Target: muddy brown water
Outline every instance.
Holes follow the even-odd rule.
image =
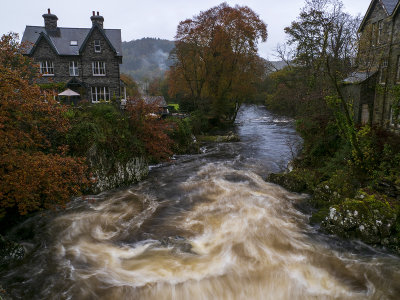
[[[73,201],[66,211],[44,217],[35,217],[14,229],[15,234],[26,237],[23,241],[28,253],[23,263],[0,274],[0,282],[14,299],[279,299],[400,299],[400,258],[380,249],[375,249],[356,241],[345,241],[322,234],[308,224],[309,216],[294,207],[307,196],[290,193],[279,187],[262,180],[268,173],[280,171],[288,162],[300,143],[290,120],[272,115],[261,106],[244,106],[239,114],[236,129],[241,138],[241,142],[205,146],[202,154],[175,157],[171,162],[153,167],[147,180],[132,186]]]

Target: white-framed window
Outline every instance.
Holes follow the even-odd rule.
[[[383,60],[381,64],[379,76],[379,83],[381,84],[385,84],[386,82],[386,78],[387,72],[388,62],[387,60]]]
[[[100,53],[101,51],[101,47],[100,40],[94,40],[94,50],[96,53]]]
[[[369,121],[369,105],[367,104],[362,104],[361,109],[361,123],[364,125],[368,123]]]
[[[76,40],[71,40],[70,43],[71,46],[77,46],[78,45],[78,41]]]
[[[381,44],[382,42],[383,25],[383,21],[381,20],[379,21],[378,22],[378,29],[377,40],[377,44]]]
[[[400,83],[400,55],[398,56],[397,57],[397,64],[396,68],[397,66],[396,73],[396,82],[399,83]]]
[[[69,64],[69,72],[70,76],[79,76],[79,72],[78,63],[77,61],[70,61]]]
[[[54,76],[54,66],[52,61],[47,61],[47,60],[45,61],[40,61],[40,73],[44,75],[42,76]]]
[[[93,60],[92,65],[93,76],[104,76],[106,75],[105,62],[101,61],[94,61]]]
[[[399,127],[399,120],[400,116],[399,114],[399,110],[395,110],[393,106],[390,106],[390,125],[397,128]]]
[[[373,23],[372,26],[372,35],[371,33],[372,39],[372,45],[374,46],[376,45],[377,29],[376,31],[377,23]]]
[[[91,87],[91,97],[92,103],[97,103],[101,101],[110,101],[110,97],[109,88],[107,87]]]

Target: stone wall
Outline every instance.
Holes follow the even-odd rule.
[[[91,86],[108,86],[110,90],[111,99],[114,96],[118,98],[120,97],[120,69],[119,71],[120,58],[116,57],[115,53],[110,46],[101,33],[99,29],[95,27],[82,53],[82,58],[81,62],[82,68],[82,73],[81,80]],[[92,71],[92,61],[104,61],[106,66],[106,76],[93,76]],[[101,52],[97,54],[94,50],[94,40],[100,40]],[[88,90],[88,95],[90,95],[90,90]]]
[[[147,160],[143,157],[132,157],[124,161],[122,161],[101,151],[94,145],[89,150],[87,154],[87,162],[88,162],[94,183],[91,189],[91,193],[97,193],[122,186],[126,186],[140,181],[145,178],[148,174],[149,169]]]
[[[74,77],[79,80],[87,84],[86,96],[90,101],[91,86],[104,86],[109,87],[110,97],[120,99],[120,63],[122,63],[122,58],[116,55],[98,28],[96,26],[87,42],[87,44],[81,55],[71,56],[59,56],[50,45],[47,40],[43,39],[39,42],[33,54],[34,61],[38,63],[45,60],[53,61],[54,69],[54,76],[43,76],[38,79],[38,84],[49,83],[55,83],[62,82],[66,83]],[[92,65],[92,61],[105,61],[106,71],[106,76],[93,76]],[[79,69],[79,76],[70,76],[69,71],[69,65],[70,61],[77,61]],[[100,40],[101,48],[101,52],[97,54],[94,50],[94,40]],[[78,49],[82,45],[77,45]]]

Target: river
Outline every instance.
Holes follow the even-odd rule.
[[[299,142],[291,121],[282,117],[276,117],[260,106],[244,106],[239,113],[236,126],[241,142],[233,143],[210,144],[202,149],[203,154],[177,156],[170,162],[152,168],[148,179],[132,186],[73,201],[66,211],[43,217],[32,218],[13,231],[23,237],[28,254],[23,264],[2,274],[0,281],[12,297],[24,299],[286,299],[400,299],[400,258],[382,250],[374,249],[356,241],[349,242],[319,233],[317,229],[308,225],[309,216],[295,208],[307,196],[292,193],[263,180],[268,173],[282,170],[294,154]]]

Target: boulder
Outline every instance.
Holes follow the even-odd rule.
[[[396,225],[397,216],[395,210],[390,206],[388,202],[383,199],[378,199],[373,195],[369,195],[365,193],[361,193],[352,199],[346,199],[341,203],[330,207],[327,215],[321,224],[322,228],[329,233],[335,234],[345,238],[355,238],[369,244],[386,246],[398,251],[400,245]]]
[[[296,192],[298,193],[305,192],[307,189],[307,185],[305,181],[292,172],[288,173],[282,173],[280,174],[272,173],[267,176],[266,181],[274,183],[279,185],[292,192]]]

